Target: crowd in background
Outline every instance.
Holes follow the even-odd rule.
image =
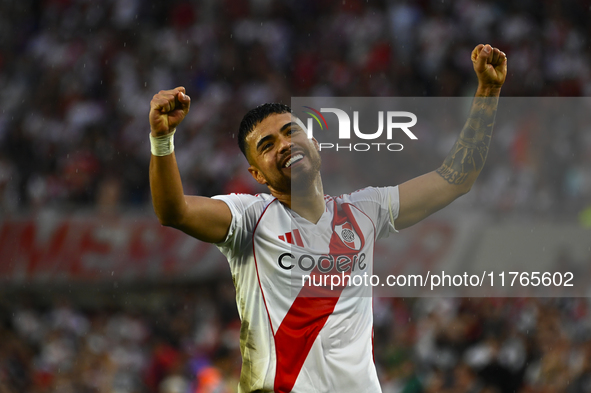
[[[151,97],[159,90],[184,85],[192,99],[192,109],[177,137],[177,156],[187,192],[201,195],[260,191],[245,170],[245,161],[238,151],[235,138],[240,120],[245,111],[263,102],[280,101],[289,104],[291,96],[473,96],[476,80],[469,57],[476,43],[489,43],[507,52],[510,72],[502,96],[591,96],[591,30],[587,0],[544,1],[428,0],[415,1],[393,0],[302,0],[294,1],[252,0],[149,1],[129,0],[90,1],[84,0],[1,0],[0,7],[0,205],[4,214],[38,207],[149,206],[147,115]],[[511,130],[493,149],[482,179],[474,188],[495,191],[504,198],[483,198],[479,206],[509,211],[535,205],[537,210],[554,211],[566,206],[581,208],[591,195],[591,135],[586,124],[563,124],[547,133],[534,133],[524,125]],[[434,132],[426,152],[397,167],[394,181],[403,181],[418,175],[422,158],[434,156],[440,162],[453,142],[447,134]]]
[[[0,393],[232,393],[237,391],[241,363],[239,345],[240,327],[231,284],[221,283],[195,289],[175,289],[143,291],[105,291],[95,304],[74,303],[64,295],[48,297],[4,296],[0,302]],[[374,355],[384,393],[591,393],[591,304],[587,298],[564,299],[414,298],[375,298]]]
[[[176,137],[176,151],[186,193],[203,195],[261,191],[249,176],[236,143],[237,127],[245,111],[261,103],[279,101],[289,104],[291,96],[473,96],[476,81],[468,56],[478,42],[500,47],[509,57],[509,73],[502,96],[559,96],[586,97],[591,95],[591,11],[587,0],[408,0],[201,0],[197,1],[111,0],[0,0],[0,217],[47,208],[140,208],[150,204],[148,177],[148,114],[150,98],[159,90],[184,85],[192,99],[191,112]],[[241,332],[231,285],[211,283],[209,289],[154,292],[129,306],[124,300],[95,306],[47,297],[26,300],[0,295],[0,393],[190,393],[235,393],[240,371],[239,338]],[[375,299],[375,358],[385,393],[591,393],[591,306],[586,298],[574,299]],[[540,127],[524,122],[511,129],[497,130],[487,165],[467,200],[495,212],[551,212],[578,214],[591,200],[591,130],[585,118],[552,120]],[[426,163],[437,165],[453,142],[448,134],[432,134],[413,162],[398,162],[393,183],[421,174]]]

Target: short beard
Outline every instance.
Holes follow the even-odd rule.
[[[291,196],[305,197],[312,191],[315,186],[315,182],[320,181],[320,176],[321,160],[319,154],[314,157],[309,157],[312,163],[312,168],[308,171],[292,171],[291,188]]]

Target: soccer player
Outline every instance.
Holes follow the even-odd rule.
[[[236,299],[242,323],[240,338],[242,363],[239,392],[381,392],[373,358],[373,330],[371,297],[345,295],[348,288],[338,287],[328,296],[318,296],[301,285],[293,292],[293,273],[298,270],[315,274],[330,272],[352,276],[371,272],[374,240],[415,224],[469,191],[483,166],[488,152],[499,95],[507,73],[507,57],[500,50],[481,44],[474,49],[471,56],[479,84],[468,119],[449,155],[438,169],[394,187],[376,188],[370,187],[335,198],[324,195],[321,177],[318,143],[293,122],[290,108],[280,104],[266,104],[249,111],[241,122],[238,139],[240,148],[250,164],[249,171],[256,181],[268,187],[270,194],[249,195],[233,194],[210,198],[185,195],[175,159],[172,135],[189,110],[190,100],[183,87],[160,92],[151,100],[150,121],[152,150],[150,180],[154,209],[162,225],[174,227],[200,240],[215,243],[228,259],[236,290]]]

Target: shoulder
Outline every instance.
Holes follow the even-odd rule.
[[[397,218],[399,210],[399,197],[398,186],[392,187],[368,187],[360,189],[348,194],[341,195],[335,198],[337,205],[344,204],[348,204],[354,206],[368,216],[373,222],[378,231],[378,238],[387,236],[388,231],[396,231],[394,227],[394,220]]]
[[[272,196],[267,194],[256,194],[256,195],[237,193],[231,193],[233,194],[217,195],[212,197],[212,199],[220,200],[226,203],[230,210],[234,218],[241,218],[244,216],[256,216],[266,209],[267,206],[277,199]]]
[[[218,195],[211,198],[220,200],[226,203],[231,211],[232,219],[226,239],[217,246],[240,250],[249,240],[260,219],[268,207],[278,205],[276,198],[268,194],[257,194],[255,195],[247,194],[234,193],[225,195]]]
[[[399,197],[398,186],[388,187],[368,187],[360,189],[348,194],[341,195],[335,198],[337,205],[344,204],[350,204],[369,214],[373,217],[392,216],[398,216]]]
[[[388,195],[390,193],[397,189],[397,187],[373,187],[369,186],[352,192],[347,194],[343,194],[335,198],[334,198],[338,204],[343,203],[350,203],[352,204],[364,202],[372,202],[381,203]]]
[[[213,196],[212,198],[221,200],[230,205],[233,205],[241,210],[246,210],[254,207],[263,208],[263,209],[277,199],[271,195],[262,193],[253,195],[252,194],[234,193],[229,194]]]

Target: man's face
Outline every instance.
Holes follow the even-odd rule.
[[[292,119],[292,113],[272,114],[256,126],[254,130],[246,136],[247,156],[251,165],[249,171],[258,183],[265,184],[273,191],[291,194],[292,180],[297,184],[306,187],[306,183],[315,179],[320,169],[320,158],[317,141],[308,139],[306,134]]]

